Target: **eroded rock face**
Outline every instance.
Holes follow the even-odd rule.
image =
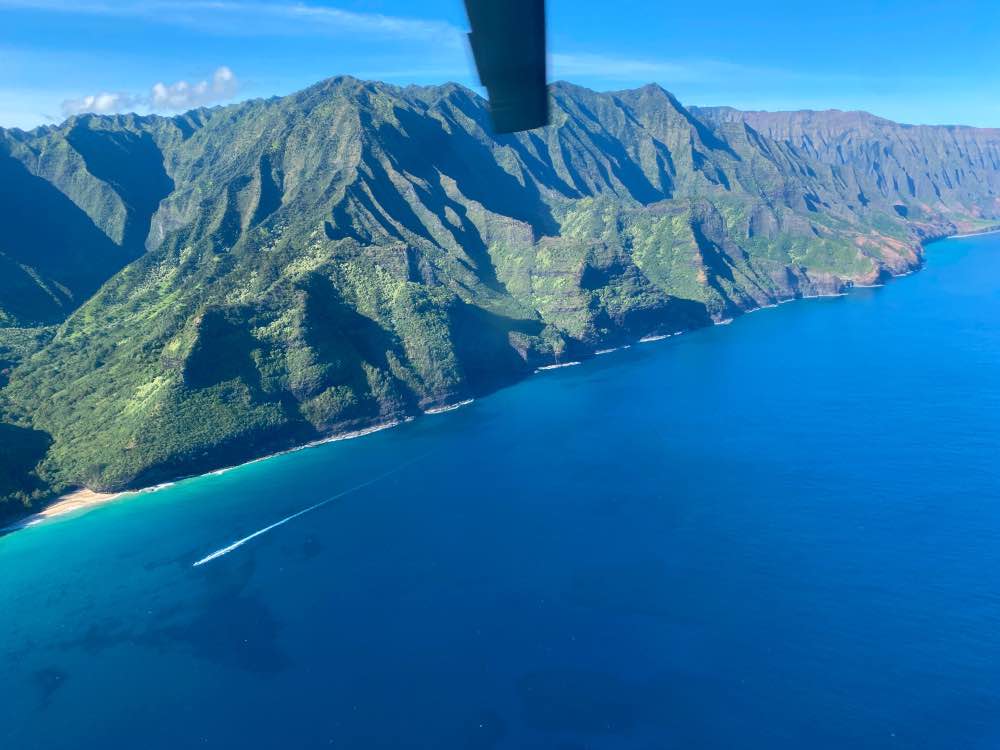
[[[9,476],[33,477],[32,495],[70,485],[116,488],[215,466],[331,432],[392,420],[510,383],[535,368],[611,344],[702,325],[786,298],[831,293],[912,269],[921,261],[921,240],[1000,219],[1000,133],[966,128],[911,128],[857,113],[744,113],[723,109],[687,109],[659,86],[603,94],[562,83],[552,86],[552,126],[511,136],[492,136],[485,101],[458,85],[402,88],[338,77],[291,96],[190,113],[179,118],[86,116],[28,133],[0,130],[0,170],[11,176],[0,211],[6,225],[18,228],[0,240],[0,329],[18,354],[0,357],[9,382],[0,391],[6,421],[52,439],[39,465],[33,453]],[[33,326],[61,324],[42,337]]]
[[[774,143],[774,152],[783,158],[811,162],[817,184],[823,188],[822,194],[861,209],[873,206],[892,210],[900,218],[917,220],[953,212],[974,217],[994,218],[1000,204],[1000,130],[950,126],[905,126],[862,112],[741,112],[726,108],[695,108],[696,114],[727,132],[740,123]]]

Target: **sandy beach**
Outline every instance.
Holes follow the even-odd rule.
[[[60,516],[78,511],[85,510],[114,501],[127,493],[101,493],[86,489],[81,489],[64,495],[55,502],[38,512],[26,518],[0,530],[0,532],[8,532],[36,525]]]
[[[413,417],[402,419],[324,438],[274,453],[236,465],[219,469],[202,474],[182,477],[177,480],[143,488],[114,493],[102,493],[83,488],[64,495],[43,509],[21,520],[0,529],[0,534],[7,533],[37,525],[55,518],[77,512],[89,510],[127,496],[132,496],[152,493],[171,486],[180,480],[200,476],[219,476],[235,469],[272,458],[329,443],[357,438],[394,427],[406,421],[411,421]],[[458,408],[473,401],[469,400],[442,409],[442,411]]]

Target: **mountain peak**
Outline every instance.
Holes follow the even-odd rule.
[[[686,108],[656,83],[604,94],[562,80],[552,84],[553,123],[542,131],[494,136],[486,100],[460,84],[403,87],[338,75],[295,94],[170,117],[91,116],[45,131],[0,134],[0,219],[6,228],[0,263],[0,375],[5,409],[52,440],[39,476],[35,453],[17,465],[18,485],[0,492],[22,501],[70,486],[118,489],[230,464],[327,434],[381,423],[493,389],[549,364],[648,336],[681,330],[796,296],[830,293],[917,266],[922,238],[1000,221],[1000,137],[990,131],[903,128],[862,113],[751,113]],[[0,434],[0,457],[12,453]]]

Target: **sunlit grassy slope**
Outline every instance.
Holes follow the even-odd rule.
[[[517,136],[492,136],[485,101],[458,85],[408,89],[338,77],[288,97],[199,111],[175,118],[82,116],[32,133],[0,132],[0,421],[0,493],[12,509],[72,486],[112,489],[149,483],[235,461],[322,435],[398,418],[510,383],[539,365],[581,356],[605,345],[709,323],[779,299],[834,291],[918,265],[921,239],[992,222],[1000,212],[1000,134],[961,128],[909,128],[857,113],[746,114],[724,109],[689,111],[659,86],[602,94],[566,84],[552,86],[553,125]]]

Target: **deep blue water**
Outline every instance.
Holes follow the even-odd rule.
[[[1000,729],[1000,236],[935,243],[926,270],[878,289],[768,309],[721,327],[608,355],[577,367],[547,372],[456,412],[424,418],[390,431],[279,457],[0,538],[0,747],[23,749],[330,748],[699,748],[704,749],[999,748]],[[254,530],[397,467],[393,473],[196,569],[191,563]]]

